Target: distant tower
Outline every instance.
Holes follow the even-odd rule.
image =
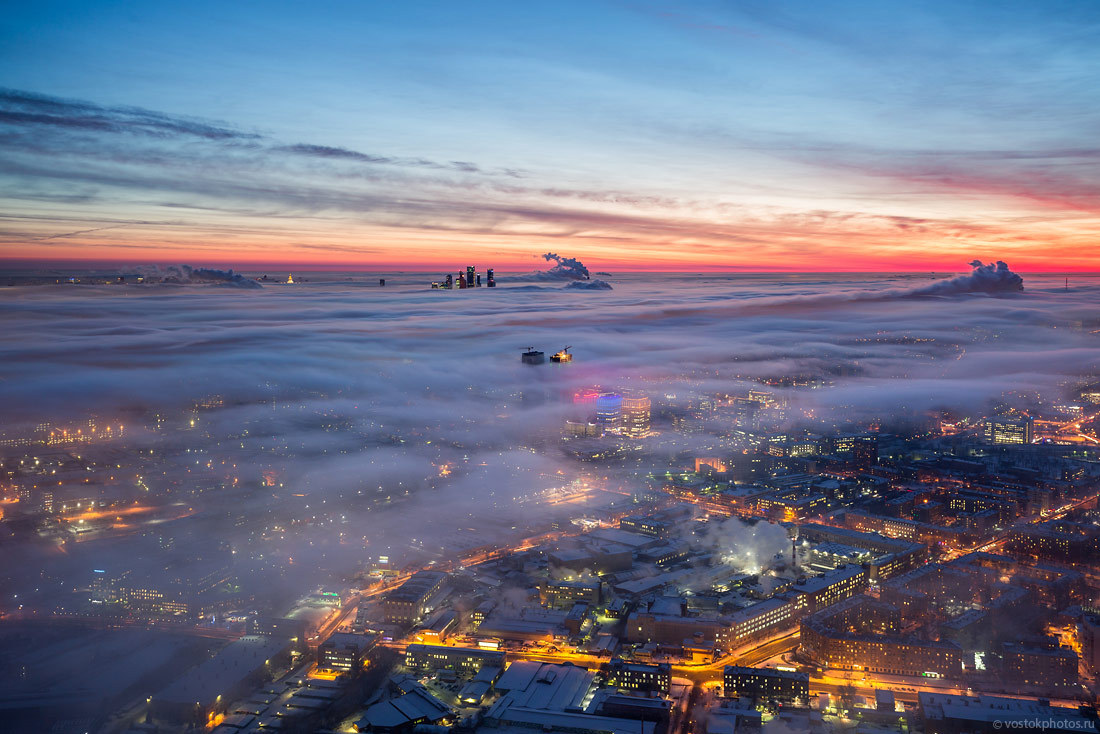
[[[466,271],[466,281],[467,287],[475,287],[476,274],[476,270],[475,266],[467,266]]]
[[[463,289],[467,287],[467,282],[465,278],[461,272],[460,272],[458,276],[458,288]]]
[[[477,287],[481,287],[482,283],[481,282],[481,275],[477,273],[476,278],[476,285]]]
[[[491,268],[487,270],[487,287],[495,287],[494,270]]]
[[[380,287],[384,287],[386,283],[386,281],[384,278],[380,278],[379,281],[379,285]]]
[[[521,354],[521,362],[524,364],[534,365],[543,364],[545,361],[545,356],[544,352],[536,350],[532,347],[528,347],[526,351]]]
[[[288,278],[286,282],[288,284],[293,284],[294,282],[292,275],[293,274],[288,274]]]
[[[448,273],[445,278],[445,288],[452,289],[454,285],[453,278],[452,274]]]
[[[573,356],[568,350],[572,347],[566,346],[560,351],[551,356],[551,362],[564,364],[572,362]]]

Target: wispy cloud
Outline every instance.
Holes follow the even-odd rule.
[[[964,257],[990,257],[988,246],[1030,248],[1048,234],[1049,223],[1067,215],[1092,216],[1100,207],[1091,176],[1080,162],[1095,160],[1100,152],[1090,147],[1019,150],[904,150],[812,140],[793,143],[784,135],[765,132],[709,133],[719,150],[734,145],[842,178],[853,192],[832,198],[853,201],[851,209],[811,206],[800,200],[750,204],[731,200],[703,182],[697,191],[675,195],[603,186],[561,185],[551,173],[361,151],[348,147],[308,142],[286,143],[266,134],[216,122],[185,118],[157,112],[6,90],[0,94],[0,152],[5,164],[0,179],[0,219],[19,220],[32,200],[47,208],[17,227],[0,227],[0,244],[23,258],[37,246],[132,248],[144,241],[154,247],[172,241],[210,251],[212,244],[195,240],[210,233],[263,244],[256,253],[275,248],[305,257],[326,252],[329,257],[383,255],[394,247],[348,241],[346,233],[384,232],[387,243],[409,236],[436,242],[440,236],[508,238],[537,250],[563,239],[589,244],[605,254],[620,250],[661,264],[688,258],[773,270],[838,262],[824,254],[828,247],[843,247],[873,267],[905,251],[967,247]],[[966,213],[913,216],[889,212],[897,198],[949,195],[1019,200],[1023,209],[1009,216],[977,218]],[[86,210],[83,218],[49,209],[64,201]],[[193,212],[186,223],[162,215],[165,209]],[[756,197],[775,198],[764,185]]]

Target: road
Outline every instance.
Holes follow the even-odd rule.
[[[359,593],[349,598],[338,611],[319,628],[315,637],[311,639],[309,644],[310,648],[315,650],[324,640],[341,626],[346,619],[353,611],[357,609],[363,598]]]

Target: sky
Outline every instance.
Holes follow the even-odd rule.
[[[171,263],[218,267],[453,271],[466,264],[520,271],[542,268],[545,251],[581,258],[594,271],[960,271],[970,259],[1005,260],[1018,272],[1100,270],[1100,4],[1089,2],[742,2],[368,3],[190,2],[186,3],[60,2],[7,3],[0,25],[0,264]]]

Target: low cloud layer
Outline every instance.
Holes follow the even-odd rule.
[[[1025,291],[1007,266],[977,264],[970,273],[928,282],[928,276],[619,275],[613,292],[498,280],[498,287],[447,291],[427,289],[421,276],[389,274],[383,289],[375,276],[313,274],[307,282],[254,288],[212,286],[243,282],[237,272],[179,268],[156,270],[171,287],[80,284],[0,289],[5,338],[0,345],[0,397],[7,431],[34,424],[74,425],[90,416],[134,427],[129,439],[158,452],[178,444],[201,451],[203,471],[228,489],[201,497],[208,523],[246,506],[259,519],[290,509],[309,520],[300,543],[285,546],[297,563],[333,569],[362,561],[365,543],[376,553],[427,554],[442,544],[478,545],[490,536],[546,521],[538,493],[585,477],[585,467],[570,459],[560,439],[565,419],[579,417],[571,395],[583,387],[641,391],[653,397],[656,425],[715,394],[741,394],[762,385],[789,404],[788,425],[818,431],[917,426],[936,410],[979,417],[1000,401],[1059,400],[1100,371],[1100,280],[1028,276]],[[666,451],[708,451],[708,432],[658,436]],[[519,353],[530,345],[549,353],[571,346],[572,364],[522,365]],[[197,481],[195,460],[185,454],[168,465],[180,474],[158,486],[188,488]],[[636,486],[634,466],[627,476],[601,470],[597,485]],[[185,432],[141,435],[157,415]],[[703,423],[719,435],[728,434],[730,417],[717,412]],[[556,510],[565,522],[585,510],[565,504]],[[257,490],[262,472],[272,472],[278,484]],[[218,409],[193,408],[216,395]]]
[[[944,387],[973,380],[988,383],[974,395],[1011,387],[1012,379],[991,384],[998,374],[1032,373],[1037,347],[1065,355],[1051,366],[1059,375],[1036,378],[1049,383],[1094,367],[1095,335],[1082,326],[1095,320],[1093,280],[1082,277],[1067,292],[1060,278],[1029,277],[1027,291],[1008,266],[974,264],[972,273],[921,284],[922,277],[621,276],[614,291],[595,290],[583,298],[567,289],[509,285],[519,279],[499,276],[499,288],[437,293],[425,289],[421,276],[389,275],[386,289],[366,288],[378,279],[312,277],[306,284],[252,289],[255,281],[236,272],[186,266],[140,269],[146,278],[163,282],[244,285],[248,292],[147,291],[121,286],[58,286],[6,289],[0,296],[6,330],[0,396],[13,415],[33,416],[40,409],[55,410],[79,394],[82,409],[99,410],[142,398],[141,385],[166,404],[184,404],[208,390],[234,390],[246,401],[276,394],[289,397],[319,391],[393,396],[397,406],[416,394],[418,407],[445,404],[472,390],[515,392],[538,384],[536,373],[519,370],[515,348],[528,344],[574,343],[577,359],[568,372],[554,373],[554,383],[627,382],[702,372],[718,385],[747,370],[812,373],[831,363],[859,365],[860,380],[887,380],[904,371],[909,377],[895,388],[907,393],[921,380],[929,380],[928,400]],[[966,359],[942,363],[911,359],[915,349],[935,360],[965,346]],[[921,338],[927,347],[900,346],[891,337]],[[557,267],[580,273],[584,264],[564,257]],[[984,359],[1000,364],[994,373],[968,366]],[[254,360],[269,344],[279,359]],[[138,363],[132,369],[120,355],[131,355]],[[989,342],[992,332],[1014,338]],[[565,281],[591,288],[596,281]],[[466,415],[441,406],[440,413]],[[186,328],[165,328],[182,320]],[[408,364],[396,371],[395,360]]]

